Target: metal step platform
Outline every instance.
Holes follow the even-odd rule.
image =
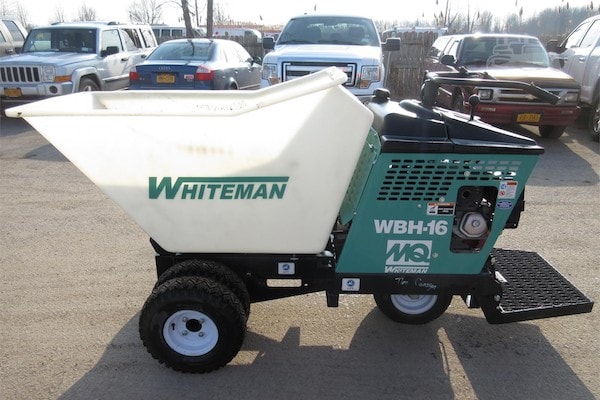
[[[518,250],[494,249],[492,255],[495,259],[496,278],[501,282],[503,293],[500,303],[485,307],[482,303],[482,308],[489,323],[497,324],[568,315],[591,312],[594,303],[537,253]]]

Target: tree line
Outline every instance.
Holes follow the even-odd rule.
[[[519,6],[519,0],[514,3],[515,12],[501,19],[496,17],[489,11],[481,11],[471,8],[469,2],[467,7],[457,8],[457,0],[436,0],[443,10],[428,17],[423,13],[421,17],[411,21],[375,21],[381,32],[394,27],[419,26],[447,27],[449,33],[495,32],[525,33],[539,37],[560,36],[570,31],[585,18],[600,12],[600,7],[595,7],[593,1],[582,7],[570,7],[567,1],[558,6],[545,9],[528,18],[523,18],[523,6]],[[134,0],[127,5],[128,22],[150,24],[159,24],[163,22],[163,12],[166,7],[175,7],[181,14],[180,20],[188,29],[189,36],[193,38],[192,27],[203,25],[207,26],[207,34],[212,35],[212,25],[248,25],[257,26],[256,21],[236,21],[231,18],[221,3],[215,4],[214,0]],[[97,20],[97,11],[83,2],[79,7],[71,11],[72,15],[68,16],[63,8],[57,7],[49,18],[49,22]],[[0,0],[0,14],[14,16],[26,27],[31,28],[28,11],[23,1],[13,0]]]

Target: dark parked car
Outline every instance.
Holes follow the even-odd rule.
[[[437,103],[442,107],[462,112],[469,112],[471,107],[468,101],[471,94],[479,94],[480,102],[475,112],[482,120],[492,124],[524,124],[538,126],[541,136],[555,138],[560,137],[568,125],[573,125],[580,113],[578,101],[581,86],[569,75],[550,66],[547,52],[537,38],[523,35],[498,34],[443,35],[433,43],[425,62],[425,69],[430,72],[460,71],[463,67],[485,80],[505,80],[532,83],[557,95],[560,99],[554,106],[519,89],[511,89],[500,87],[486,87],[485,82],[476,87],[461,87],[446,85],[440,87]]]
[[[130,89],[182,89],[215,90],[257,89],[260,85],[260,59],[252,57],[239,43],[230,40],[197,38],[199,39],[180,39],[172,40],[162,43],[148,56],[146,60],[130,70]]]

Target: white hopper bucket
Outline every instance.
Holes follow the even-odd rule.
[[[332,67],[308,76],[256,91],[142,91],[84,92],[52,98],[6,110],[7,116],[24,118],[100,188],[115,201],[154,239],[165,249],[172,252],[267,253],[318,253],[324,249],[369,130],[373,116],[352,94],[341,86],[348,79],[342,71]]]

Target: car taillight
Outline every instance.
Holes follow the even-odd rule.
[[[195,76],[195,80],[198,81],[204,81],[213,80],[214,75],[214,71],[204,66],[199,66],[196,71]]]
[[[139,80],[139,75],[135,67],[133,67],[130,69],[129,76],[129,80],[131,81],[135,81]]]

